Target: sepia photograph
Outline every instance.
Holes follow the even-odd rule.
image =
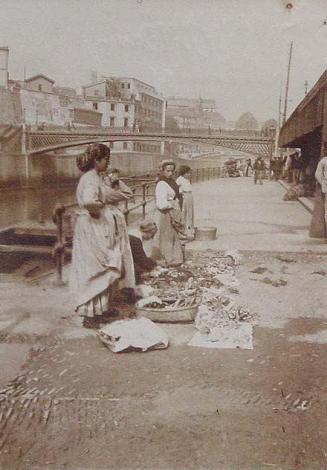
[[[327,470],[327,464],[327,171],[327,1],[319,0],[0,0],[0,470]]]

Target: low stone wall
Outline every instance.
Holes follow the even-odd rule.
[[[24,187],[53,186],[62,185],[77,182],[81,174],[76,165],[76,156],[67,154],[46,154],[29,156],[28,158],[17,154],[8,154],[0,153],[0,189],[15,187]],[[153,174],[157,172],[162,157],[157,154],[151,154],[126,152],[126,153],[113,154],[111,161],[112,166],[120,170],[122,175],[136,175]]]
[[[75,183],[79,178],[81,174],[76,165],[76,155],[59,153],[44,154],[25,157],[21,155],[0,153],[0,189],[4,189],[10,187],[24,187],[55,186]],[[156,174],[162,159],[167,157],[158,154],[131,152],[120,152],[112,154],[111,163],[112,167],[118,168],[123,176],[135,175]],[[189,165],[192,169],[203,168],[216,168],[221,166],[221,162],[215,161],[215,159],[202,160],[200,159],[192,159],[188,160],[179,158],[174,158],[177,168],[181,165]]]

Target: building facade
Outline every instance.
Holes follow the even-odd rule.
[[[7,89],[8,87],[9,76],[8,72],[8,68],[9,48],[7,47],[0,47],[0,88],[2,88]]]
[[[166,101],[156,90],[153,86],[132,77],[120,77],[118,80],[121,96],[125,98],[133,100],[135,104],[135,129],[139,129],[141,132],[148,131],[154,131],[165,127],[166,111]],[[133,151],[156,153],[164,153],[164,143],[148,142],[143,142],[141,143],[133,143]]]
[[[216,101],[212,99],[206,99],[198,98],[200,99],[177,98],[173,97],[167,99],[167,117],[173,118],[180,129],[216,129],[225,128],[226,124],[226,120],[224,118],[216,109]]]
[[[65,126],[70,122],[70,111],[68,107],[62,107],[60,101],[59,96],[52,93],[37,91],[22,88],[16,92],[20,99],[20,104],[21,104],[23,120],[26,124],[38,126],[42,125]]]
[[[141,81],[131,77],[103,77],[101,80],[83,87],[83,96],[88,108],[102,113],[102,127],[130,129],[134,131],[155,130],[164,127],[165,119],[165,101],[156,91],[154,87]],[[149,142],[137,143],[126,142],[122,143],[118,142],[114,144],[114,149],[119,149],[144,152],[159,153],[163,151],[163,147],[159,142],[158,144]]]
[[[89,109],[73,107],[70,111],[70,126],[75,127],[82,127],[86,126],[97,127],[101,127],[102,114],[96,111]]]
[[[133,99],[135,102],[135,124],[140,130],[145,129],[156,129],[163,128],[165,124],[165,120],[166,104],[164,99],[159,94],[153,86],[132,77],[120,77],[118,80],[122,97],[129,99]]]
[[[49,93],[53,93],[53,88],[55,81],[48,77],[42,74],[38,74],[25,80],[24,83],[26,89],[31,91],[35,91]]]

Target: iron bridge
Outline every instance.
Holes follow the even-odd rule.
[[[94,143],[105,143],[121,141],[130,142],[153,142],[185,143],[183,144],[196,143],[209,144],[239,151],[258,156],[271,157],[274,145],[274,138],[261,136],[259,132],[229,131],[211,132],[175,132],[162,130],[150,132],[133,132],[128,130],[118,131],[55,131],[26,131],[26,153],[29,155],[43,154],[58,150],[82,146]]]

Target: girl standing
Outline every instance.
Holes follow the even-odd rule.
[[[179,176],[176,181],[179,187],[180,192],[182,195],[182,222],[185,228],[186,235],[191,236],[193,235],[194,225],[194,208],[193,199],[192,188],[190,180],[191,176],[191,168],[186,165],[182,165],[179,170]]]
[[[164,160],[161,165],[160,171],[157,184],[155,190],[156,207],[159,213],[159,221],[158,225],[159,231],[159,247],[161,254],[165,260],[167,266],[177,266],[183,263],[183,254],[182,247],[179,235],[183,230],[183,225],[181,219],[181,215],[180,204],[181,196],[179,192],[179,188],[173,177],[175,169],[175,163],[171,160]]]

